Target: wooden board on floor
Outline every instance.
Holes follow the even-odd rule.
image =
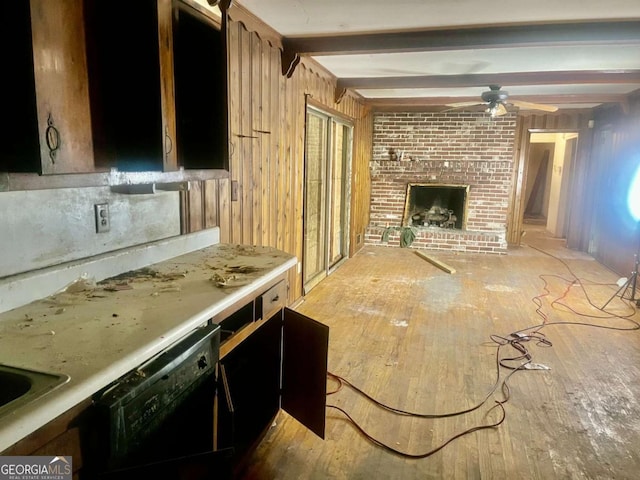
[[[430,263],[441,269],[446,272],[452,274],[456,272],[454,268],[439,260],[438,260],[422,251],[416,250],[416,254]]]

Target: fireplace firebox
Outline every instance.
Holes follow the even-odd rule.
[[[466,221],[466,207],[469,185],[433,184],[426,184],[408,183],[403,220],[403,226],[420,226],[440,228],[465,229]]]

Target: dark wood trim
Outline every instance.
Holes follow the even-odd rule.
[[[351,117],[318,101],[308,95],[307,94],[306,101],[307,107],[312,107],[325,114],[348,123],[352,128],[353,126],[354,118]]]
[[[640,83],[640,70],[628,70],[624,71],[579,71],[523,72],[486,74],[444,75],[409,76],[377,77],[347,78],[338,78],[336,90],[353,89],[417,88],[446,88],[469,87],[495,85],[545,85],[568,84],[609,84]]]
[[[2,456],[11,455],[31,455],[43,446],[66,432],[66,431],[75,426],[82,414],[90,407],[92,403],[91,399],[85,399],[56,418],[23,438],[2,452]],[[75,461],[74,457],[74,467],[76,467]]]
[[[492,48],[534,46],[609,44],[620,44],[640,41],[640,20],[611,21],[572,23],[534,24],[525,24],[501,26],[419,30],[389,32],[303,37],[283,37],[283,49],[302,55],[337,55],[371,53],[385,53]]]
[[[33,173],[12,173],[0,172],[0,191],[37,190],[64,188],[95,187],[125,185],[147,184],[151,183],[162,184],[209,180],[229,177],[229,172],[225,170],[181,170],[170,172],[123,172],[115,171],[99,173],[48,175],[40,175]]]
[[[287,78],[291,78],[300,62],[301,58],[298,54],[292,51],[287,49],[283,49],[281,55],[281,59],[282,75]]]

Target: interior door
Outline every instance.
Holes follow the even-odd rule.
[[[282,394],[282,408],[321,438],[325,436],[327,368],[329,332],[329,327],[313,319],[285,307],[284,311],[283,344]]]
[[[305,293],[309,291],[347,256],[348,247],[350,169],[352,145],[352,125],[312,108],[307,108],[305,159],[304,247],[303,256],[303,276]]]

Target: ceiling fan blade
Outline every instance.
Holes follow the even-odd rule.
[[[532,109],[545,111],[550,112],[554,112],[558,110],[558,107],[551,105],[541,104],[523,101],[509,100],[508,102],[517,107],[524,109]]]
[[[456,108],[470,106],[482,105],[485,103],[483,102],[456,102],[458,103],[454,103],[446,104],[447,107],[451,107]]]

